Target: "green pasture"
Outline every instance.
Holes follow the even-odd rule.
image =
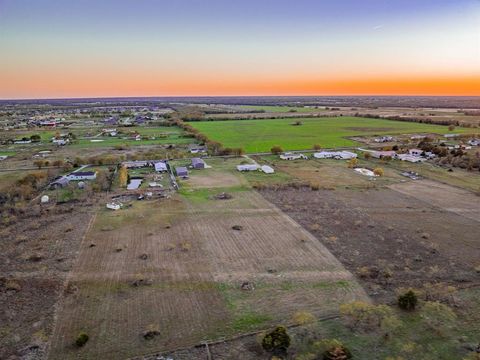
[[[356,146],[358,143],[346,138],[353,136],[378,135],[387,134],[436,133],[441,134],[450,133],[447,126],[425,124],[409,122],[353,117],[336,117],[332,118],[273,119],[263,120],[239,120],[194,122],[190,124],[212,140],[220,142],[226,147],[243,147],[247,153],[268,152],[273,146],[278,145],[284,150],[300,150],[311,149],[314,144],[319,144],[325,148]],[[464,128],[458,128],[453,132],[472,132],[472,129]],[[296,121],[301,121],[302,125],[296,126],[292,124]]]

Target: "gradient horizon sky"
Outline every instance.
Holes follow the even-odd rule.
[[[0,99],[130,96],[315,95],[480,95],[480,0],[249,0],[100,0],[0,0]]]

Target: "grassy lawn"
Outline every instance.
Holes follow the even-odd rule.
[[[311,149],[314,144],[319,144],[324,148],[350,146],[354,146],[358,143],[345,138],[350,136],[390,134],[429,133],[437,133],[442,134],[450,132],[446,126],[394,121],[387,120],[350,117],[341,117],[339,118],[321,118],[258,120],[240,120],[224,121],[192,122],[191,124],[212,140],[221,142],[225,147],[243,147],[247,153],[268,152],[274,145],[279,145],[285,150],[298,150]],[[460,128],[454,132],[472,132],[472,129]],[[303,125],[293,127],[292,123],[298,120],[302,121]]]

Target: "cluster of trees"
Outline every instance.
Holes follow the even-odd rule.
[[[431,152],[438,157],[433,161],[440,165],[448,165],[465,169],[472,171],[473,170],[480,170],[480,154],[479,150],[474,153],[468,153],[460,149],[454,149],[448,150],[445,144],[433,144],[431,140],[427,138],[418,144],[418,148],[426,152]]]
[[[457,120],[450,119],[436,118],[427,117],[423,118],[410,117],[394,116],[382,116],[377,114],[363,113],[358,113],[358,112],[353,115],[356,117],[381,119],[398,121],[411,122],[430,124],[443,125],[448,125],[454,127],[449,131],[453,131],[456,126],[468,128],[473,128],[478,127],[477,125],[472,123],[466,122],[461,122]]]

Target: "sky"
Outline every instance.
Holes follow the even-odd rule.
[[[480,0],[171,0],[0,0],[0,99],[141,96],[345,95],[480,95]]]

